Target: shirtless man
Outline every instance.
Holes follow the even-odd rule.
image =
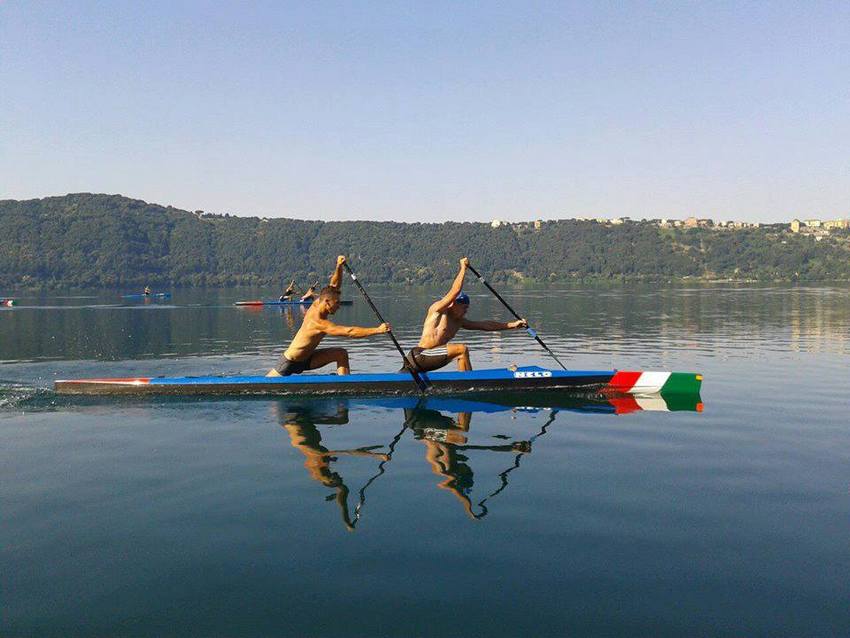
[[[329,320],[329,316],[334,314],[339,307],[342,272],[345,256],[338,256],[335,271],[331,277],[329,286],[322,289],[317,300],[312,303],[306,312],[301,326],[290,345],[282,355],[277,365],[268,372],[266,376],[287,376],[319,368],[331,363],[337,363],[337,374],[346,375],[350,373],[348,352],[342,347],[316,349],[325,335],[359,338],[390,332],[390,326],[385,323],[373,328],[338,325]]]
[[[293,279],[279,298],[279,301],[283,302],[284,301],[290,301],[294,295],[296,291],[295,279]]]
[[[461,291],[469,262],[465,256],[460,261],[460,269],[448,293],[441,299],[430,306],[424,322],[423,331],[418,346],[410,351],[407,356],[408,365],[413,365],[418,372],[426,372],[438,369],[446,365],[452,360],[457,359],[459,371],[472,371],[468,347],[463,344],[449,343],[460,328],[487,331],[499,331],[527,327],[527,321],[523,319],[506,323],[494,321],[472,321],[465,318],[470,302],[469,297]]]
[[[318,285],[318,280],[314,284],[309,287],[305,293],[300,299],[301,302],[309,301],[313,301],[317,298],[316,289]]]

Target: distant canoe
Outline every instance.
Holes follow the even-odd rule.
[[[170,292],[161,292],[159,293],[152,293],[147,295],[142,293],[136,294],[129,294],[120,296],[124,299],[139,300],[143,299],[156,298],[160,299],[172,297]]]
[[[238,301],[233,305],[240,306],[308,306],[312,304],[312,300],[307,300],[303,301],[297,300],[282,301],[278,300],[251,300],[247,301]],[[352,305],[352,300],[343,300],[339,302],[342,305]]]
[[[14,306],[16,302],[14,299],[8,298],[0,298],[0,307],[10,307]]]

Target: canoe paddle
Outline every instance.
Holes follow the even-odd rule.
[[[387,333],[401,356],[404,364],[404,368],[410,373],[420,392],[427,392],[429,385],[408,363],[404,352],[390,329]],[[346,260],[343,264],[345,269],[374,313],[382,324],[386,322],[349,265]]]
[[[511,313],[519,320],[524,320],[508,303],[484,278],[471,264],[467,266],[483,285],[487,287],[490,291],[507,309]],[[529,325],[526,329],[527,333],[534,338],[564,370],[568,370],[564,365],[546,344],[545,344],[535,331]]]

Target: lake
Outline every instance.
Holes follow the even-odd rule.
[[[610,287],[533,287],[501,291],[570,368],[697,371],[705,375],[700,407],[647,404],[633,409],[590,399],[529,400],[530,405],[342,399],[68,397],[51,391],[55,378],[266,373],[299,325],[301,310],[236,308],[233,301],[277,295],[272,289],[176,290],[167,301],[125,303],[114,290],[74,294],[18,293],[19,307],[0,309],[0,636],[428,636],[584,636],[850,636],[850,286],[699,285],[676,287],[626,285]],[[527,333],[461,333],[476,368],[553,364]],[[439,292],[431,288],[369,288],[403,345],[415,345],[425,309]],[[400,362],[387,337],[346,341],[354,372],[397,370]],[[477,284],[470,284],[471,318],[511,319],[501,306]],[[347,282],[344,297],[355,301],[335,316],[340,324],[375,325],[372,313]]]

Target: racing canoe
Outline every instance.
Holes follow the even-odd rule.
[[[303,301],[297,300],[282,301],[278,300],[252,300],[248,301],[238,301],[233,304],[239,306],[307,306],[312,304],[312,300],[307,300]],[[339,305],[351,305],[353,301],[349,300],[342,300]]]
[[[248,376],[150,377],[77,379],[55,381],[54,388],[58,393],[97,395],[328,395],[362,396],[392,394],[417,394],[418,390],[408,373],[359,373],[342,376],[334,374],[306,374],[283,377]],[[461,394],[500,391],[554,390],[639,395],[662,393],[673,394],[698,394],[703,377],[695,373],[671,372],[654,372],[553,370],[529,365],[529,367],[486,369],[467,372],[451,371],[420,374],[429,384],[429,392],[437,394]]]
[[[14,299],[8,298],[0,298],[0,307],[12,307],[16,303]]]

